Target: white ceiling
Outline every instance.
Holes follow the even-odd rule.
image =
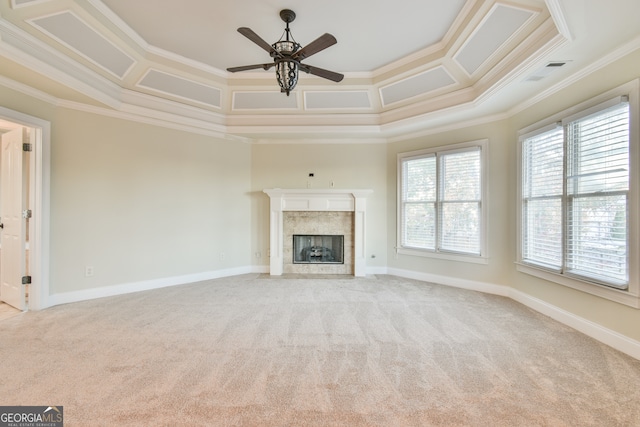
[[[149,44],[223,70],[229,67],[271,61],[268,54],[235,31],[239,27],[249,27],[270,44],[281,38],[285,25],[278,15],[280,10],[290,8],[296,13],[296,18],[290,25],[293,37],[303,46],[328,31],[337,38],[338,44],[319,54],[308,63],[340,72],[372,71],[440,41],[462,9],[466,0],[402,0],[398,1],[362,0],[284,1],[280,0],[264,1],[239,0],[226,2],[205,0],[155,0],[151,9],[148,2],[125,0],[104,0],[102,1]]]
[[[322,0],[237,0],[233,1],[181,0],[134,1],[130,0],[11,0],[0,3],[0,68],[4,77],[3,83],[74,108],[87,108],[228,137],[241,137],[256,141],[298,138],[390,140],[489,115],[503,114],[595,65],[604,56],[640,48],[640,0]],[[225,71],[228,67],[271,62],[267,53],[235,30],[241,26],[249,27],[270,44],[280,39],[284,26],[278,11],[289,7],[297,16],[291,27],[293,37],[304,46],[325,32],[333,34],[339,42],[303,62],[346,74],[340,84],[304,74],[290,98],[279,92],[273,69],[231,74]],[[549,62],[567,62],[564,67],[544,68]]]

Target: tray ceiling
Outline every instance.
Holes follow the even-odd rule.
[[[312,136],[332,138],[347,134],[359,138],[388,138],[463,119],[503,112],[569,75],[582,65],[639,35],[632,20],[640,11],[637,0],[611,0],[621,6],[580,6],[578,0],[411,0],[381,1],[302,1],[294,7],[297,17],[291,24],[292,36],[303,45],[327,31],[337,37],[338,43],[304,62],[346,74],[341,84],[303,74],[290,98],[279,92],[273,70],[231,74],[224,71],[227,67],[271,61],[267,53],[235,31],[240,26],[248,26],[270,43],[280,39],[284,26],[277,12],[292,5],[282,1],[245,0],[230,2],[156,0],[152,2],[122,0],[14,0],[0,3],[0,55],[14,68],[10,79],[67,102],[133,114],[228,135],[253,139]],[[597,19],[601,26],[586,34],[580,25]],[[572,12],[583,21],[572,26]],[[20,69],[29,69],[22,81]],[[40,79],[33,79],[33,72],[42,74]],[[590,49],[584,44],[594,39]],[[631,29],[619,21],[627,20]],[[69,89],[66,96],[60,85]]]

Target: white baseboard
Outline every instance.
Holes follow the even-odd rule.
[[[538,312],[547,316],[636,359],[640,360],[640,342],[581,317],[510,287],[480,282],[406,270],[389,269],[387,274],[444,285],[508,297]]]
[[[261,274],[265,274],[270,272],[270,267],[267,265],[261,265],[255,266],[255,264],[252,268],[252,273]]]
[[[388,272],[388,268],[386,267],[367,267],[365,273],[366,271],[366,275],[382,275],[389,274]]]
[[[212,271],[173,277],[135,282],[109,286],[94,288],[78,291],[55,294],[49,296],[47,307],[63,304],[77,302],[94,299],[162,288],[166,287],[193,283],[201,281],[252,273],[254,273],[254,267],[240,267],[240,268]]]
[[[506,286],[499,285],[483,282],[457,278],[420,272],[390,268],[388,270],[388,274],[422,281],[434,283],[491,294],[503,296],[507,296],[510,288]]]
[[[508,296],[512,299],[540,313],[545,315],[609,346],[626,354],[636,359],[640,360],[640,342],[632,339],[617,332],[548,303],[517,290],[511,288]]]

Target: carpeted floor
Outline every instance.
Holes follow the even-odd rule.
[[[14,316],[22,314],[22,311],[19,310],[3,302],[0,302],[0,321],[7,319]]]
[[[272,278],[259,275],[248,275],[60,306],[39,312],[31,312],[0,321],[0,405],[63,405],[66,426],[553,426],[640,426],[640,362],[505,298],[390,276],[359,278]]]

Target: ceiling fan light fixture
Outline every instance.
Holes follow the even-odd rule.
[[[284,55],[291,55],[297,51],[301,45],[294,41],[285,40],[281,40],[273,44],[274,49],[278,52]]]
[[[274,63],[259,64],[227,68],[228,72],[236,72],[257,69],[261,68],[267,70],[275,66],[277,82],[281,88],[281,92],[289,95],[297,84],[300,70],[335,82],[341,82],[344,76],[339,73],[302,63],[303,60],[337,43],[336,38],[327,32],[303,47],[292,37],[289,25],[296,17],[295,13],[287,8],[280,12],[280,17],[286,24],[284,33],[280,40],[270,45],[248,27],[239,27],[237,31],[269,53]]]
[[[296,61],[286,60],[281,60],[276,63],[276,76],[278,84],[281,88],[281,92],[286,93],[288,97],[293,89],[294,89],[298,81],[299,67],[298,63]]]

